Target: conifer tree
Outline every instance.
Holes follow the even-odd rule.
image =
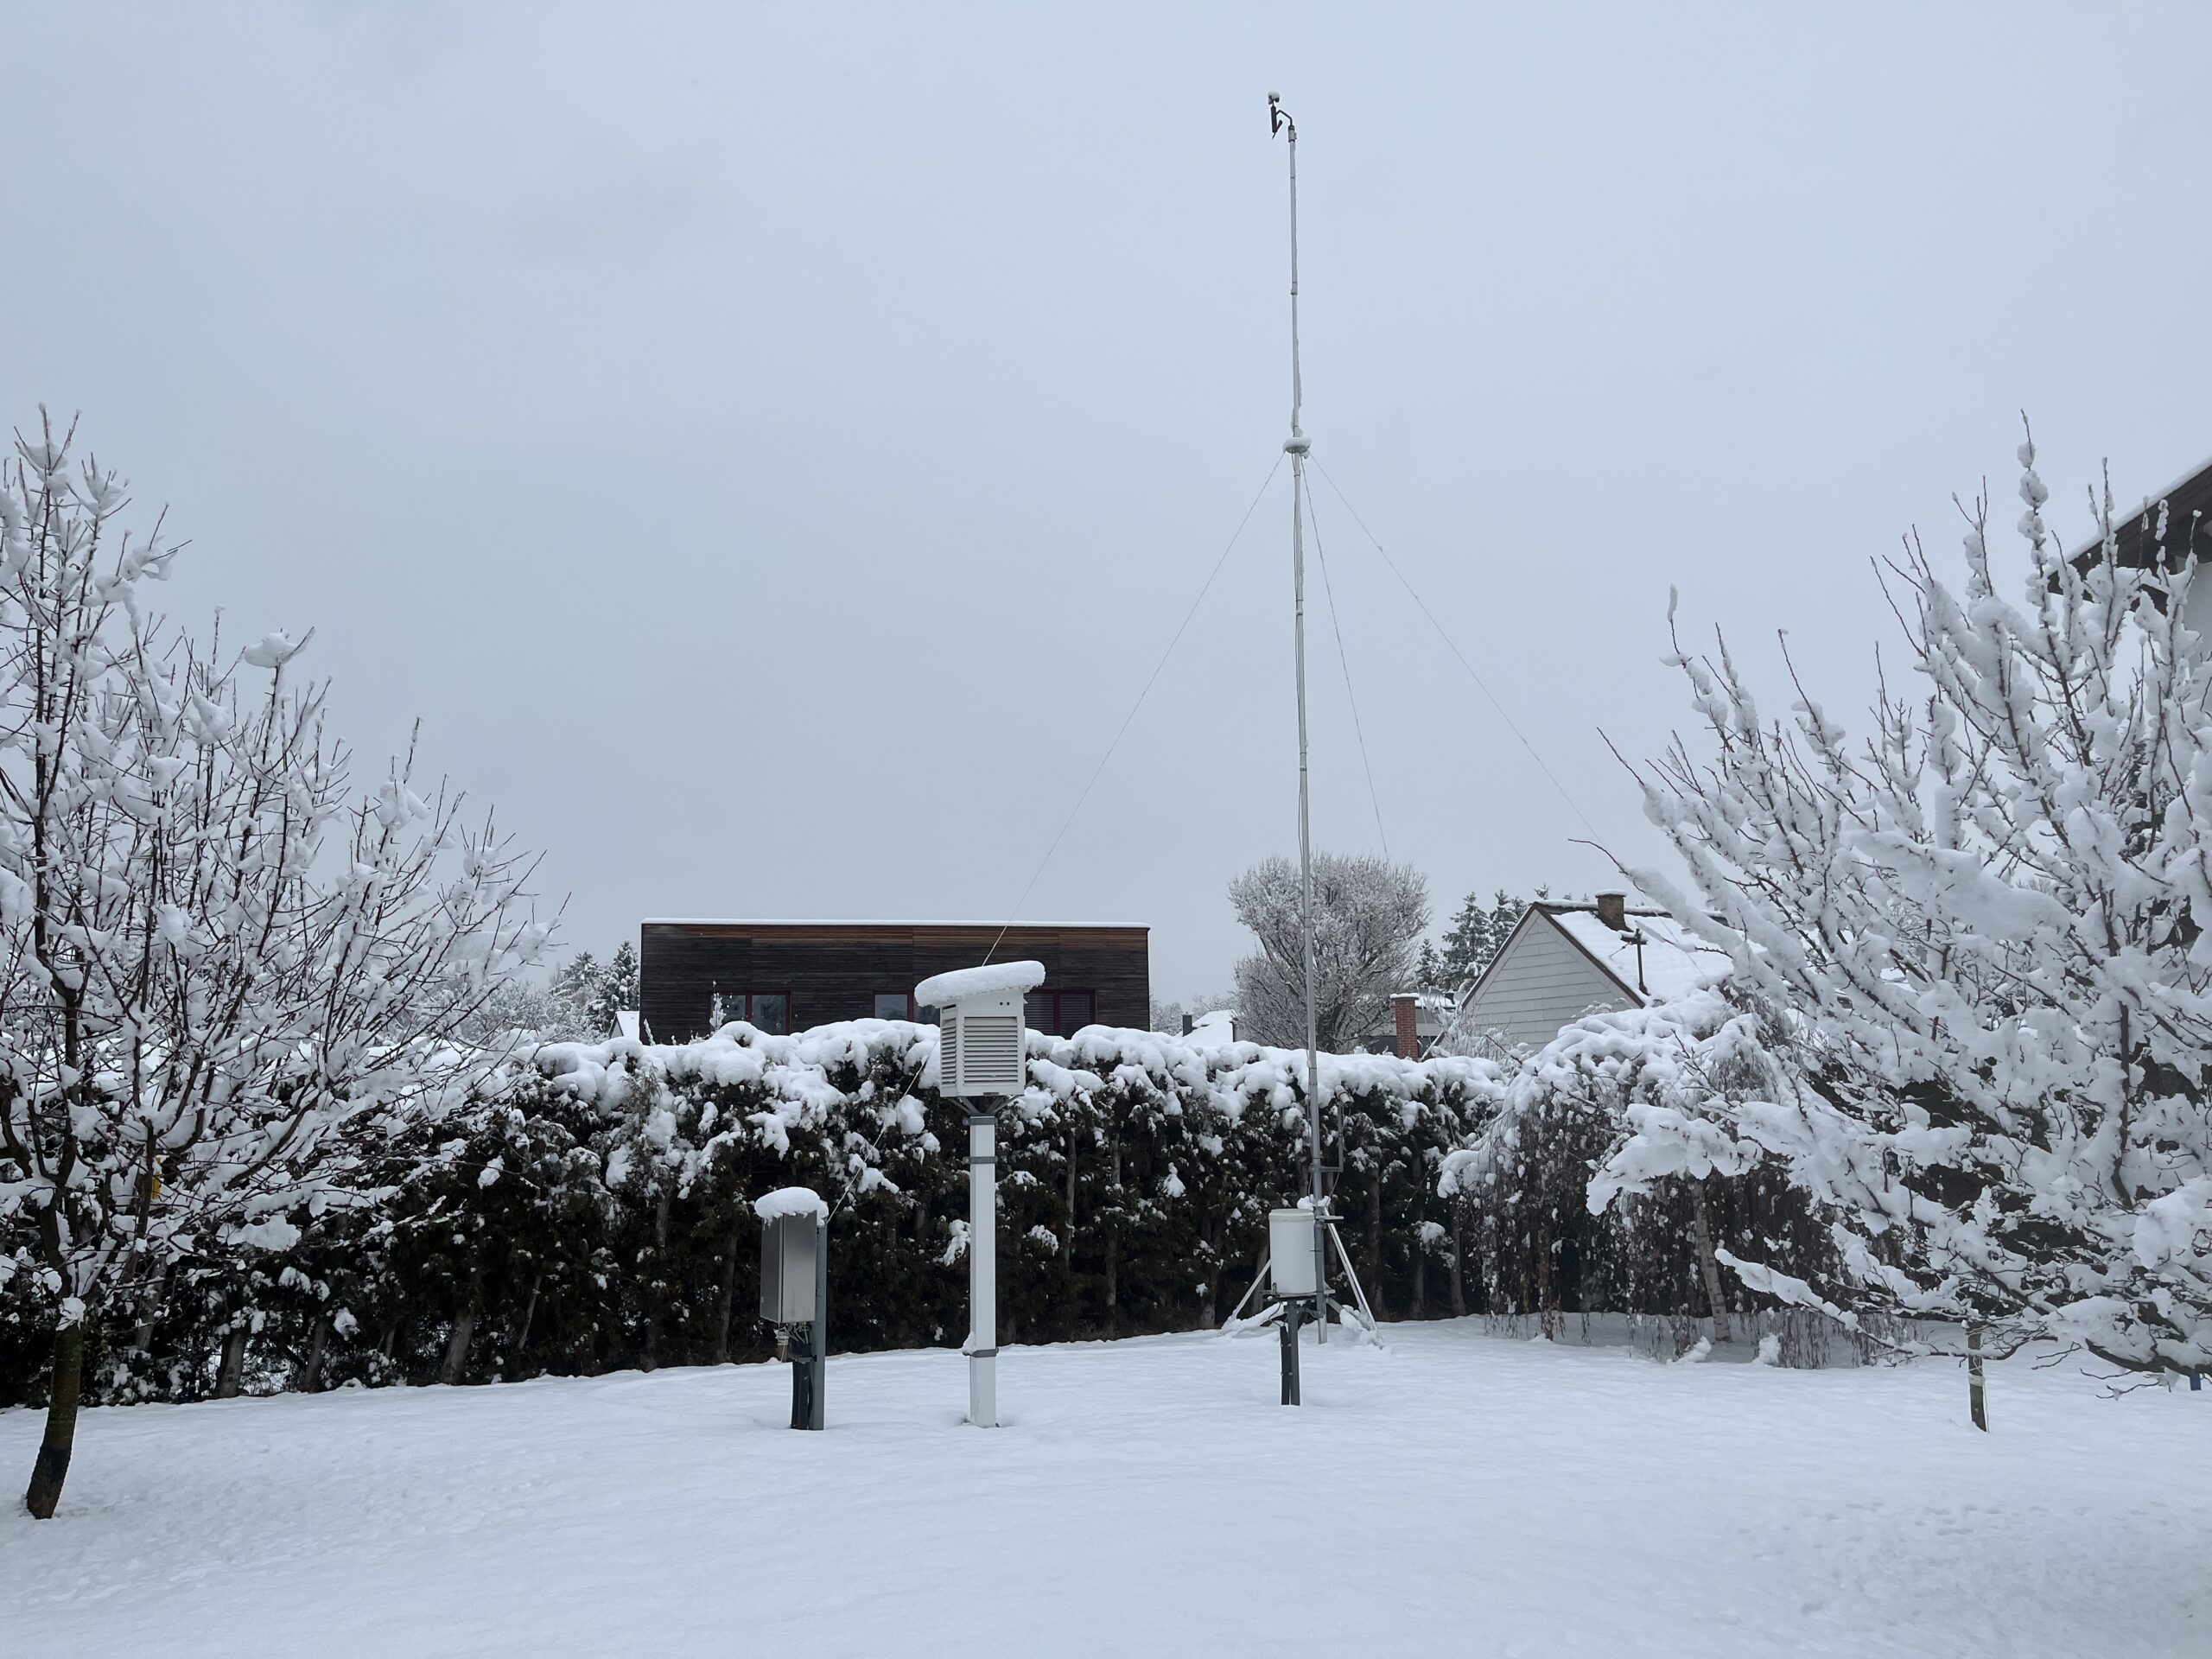
[[[639,966],[636,949],[626,938],[620,944],[603,969],[599,970],[584,1000],[585,1022],[594,1040],[615,1034],[620,1013],[636,1010],[639,1005]]]

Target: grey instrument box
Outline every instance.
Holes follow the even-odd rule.
[[[785,1214],[767,1218],[763,1223],[760,1318],[770,1324],[785,1325],[810,1323],[817,1318],[817,1217],[811,1214]]]

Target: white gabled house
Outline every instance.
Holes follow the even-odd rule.
[[[1606,892],[1592,903],[1532,902],[1495,959],[1461,997],[1459,1028],[1476,1040],[1502,1051],[1549,1043],[1561,1028],[1590,1014],[1648,1006],[1726,977],[1728,957],[1699,941],[1662,911],[1628,908],[1624,893]]]

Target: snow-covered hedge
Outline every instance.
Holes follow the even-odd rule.
[[[103,1393],[180,1396],[205,1390],[226,1332],[246,1332],[253,1386],[474,1378],[699,1361],[764,1351],[766,1337],[751,1317],[760,1230],[752,1201],[779,1187],[810,1186],[831,1204],[833,1340],[841,1349],[957,1341],[966,1327],[964,1106],[936,1095],[936,1027],[867,1020],[782,1037],[737,1024],[688,1046],[549,1044],[509,1068],[500,1087],[459,1110],[355,1145],[359,1204],[299,1217],[301,1238],[282,1251],[210,1245],[172,1276],[150,1346],[137,1353],[123,1329],[94,1332]],[[1003,1116],[1000,1280],[1007,1341],[1200,1325],[1224,1314],[1255,1270],[1268,1208],[1303,1190],[1306,1157],[1302,1066],[1298,1055],[1248,1044],[1205,1051],[1159,1033],[1093,1027],[1070,1038],[1028,1037],[1029,1087]],[[1450,1214],[1434,1188],[1444,1156],[1480,1127],[1502,1096],[1500,1071],[1484,1060],[1324,1056],[1320,1070],[1332,1148],[1342,1125],[1344,1232],[1382,1308],[1395,1313],[1448,1313],[1460,1306]],[[22,1397],[32,1375],[0,1328],[0,1400]]]
[[[1656,1006],[1586,1016],[1514,1065],[1498,1112],[1443,1165],[1441,1194],[1465,1202],[1486,1308],[1536,1314],[1554,1334],[1567,1312],[1669,1315],[1684,1321],[1717,1317],[1713,1335],[1726,1337],[1744,1315],[1772,1310],[1778,1303],[1721,1268],[1734,1249],[1787,1267],[1802,1280],[1834,1281],[1836,1254],[1813,1204],[1790,1184],[1787,1166],[1737,1141],[1713,1122],[1729,1101],[1773,1093],[1779,1085],[1761,1028],[1775,1019],[1712,987]]]

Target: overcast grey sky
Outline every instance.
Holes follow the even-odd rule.
[[[1689,627],[1722,626],[1764,673],[1780,627],[1836,709],[1859,707],[1885,617],[1867,564],[1916,523],[1952,558],[1952,494],[1989,479],[2008,526],[2018,410],[2033,416],[2062,524],[2085,532],[2084,489],[2103,461],[2132,501],[2212,454],[2207,6],[1268,8],[38,6],[10,6],[0,415],[81,410],[87,439],[192,541],[172,597],[187,616],[221,604],[244,632],[307,626],[366,771],[423,715],[428,756],[537,848],[569,942],[603,953],[646,915],[1004,918],[1278,452],[1286,425],[1284,162],[1263,99],[1279,89],[1301,127],[1307,422],[1318,454],[1611,847],[1648,858],[1655,842],[1599,728],[1636,756],[1658,747],[1684,705],[1661,656],[1670,583]],[[1272,493],[1026,905],[1025,918],[1149,923],[1159,995],[1222,986],[1243,943],[1222,893],[1236,870],[1295,842],[1287,474]],[[1440,915],[1470,887],[1590,888],[1605,874],[1581,827],[1317,482],[1320,524],[1391,852],[1429,874]],[[1316,840],[1347,851],[1377,842],[1328,618],[1317,596],[1312,649]]]

